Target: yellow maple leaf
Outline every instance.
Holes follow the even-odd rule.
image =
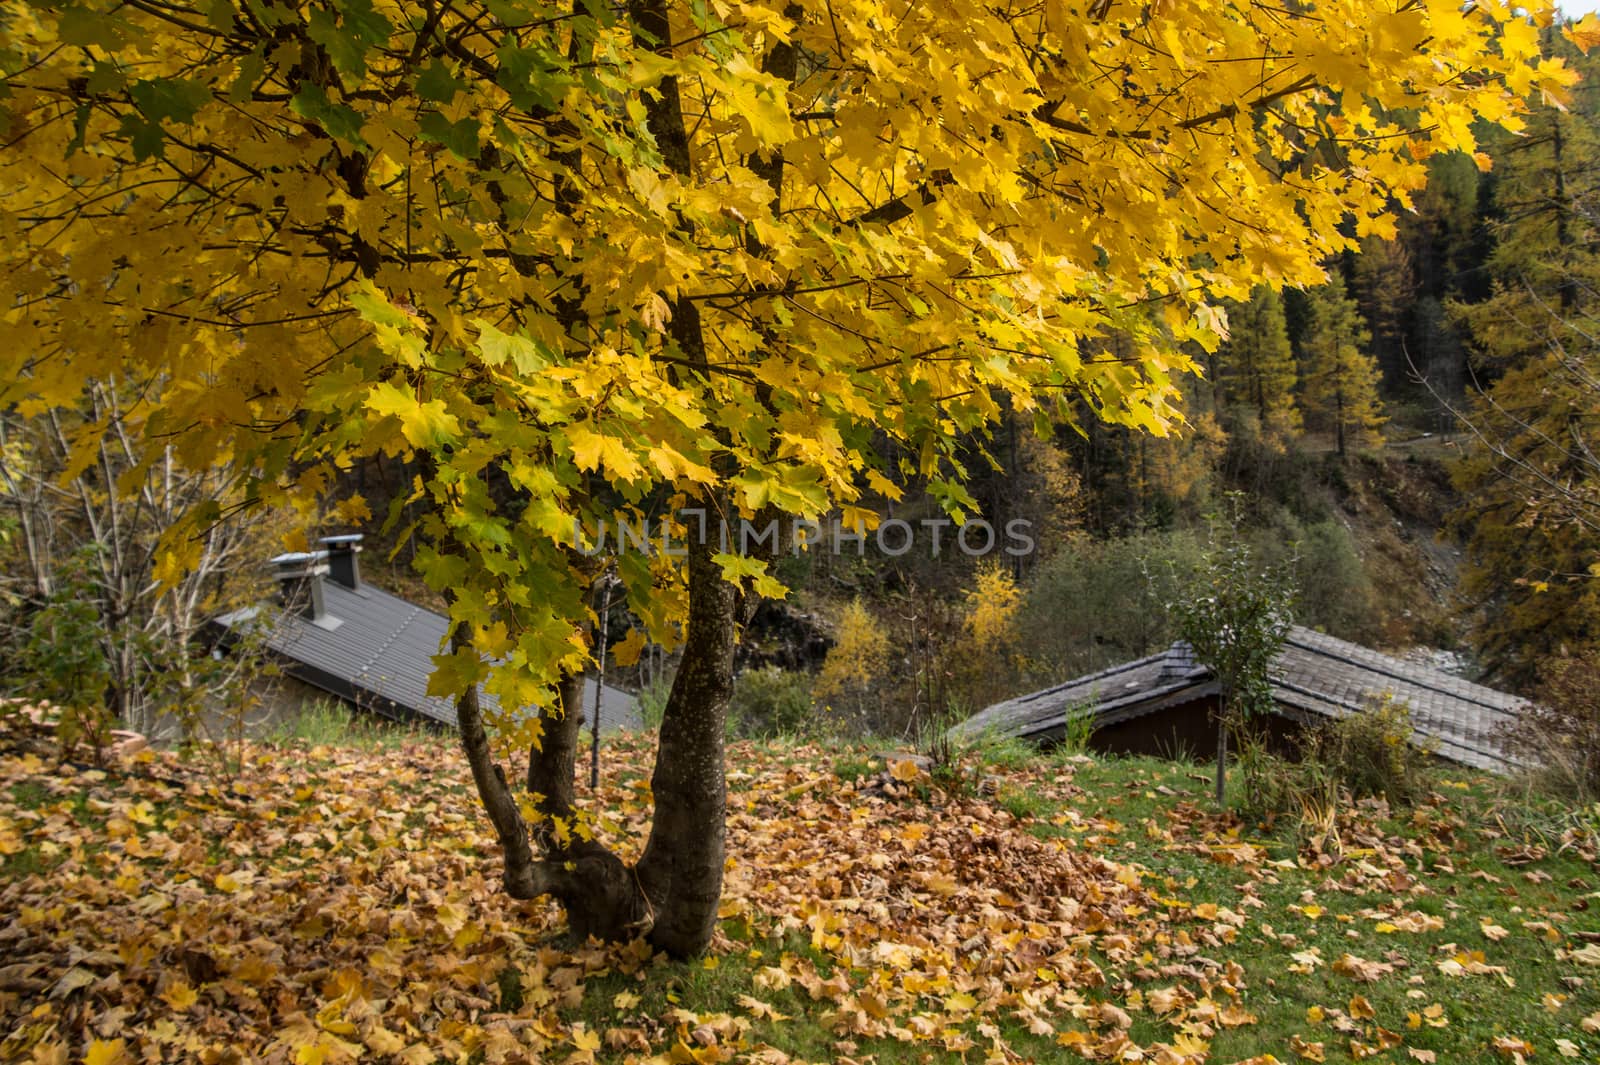
[[[92,1041],[83,1058],[83,1065],[121,1065],[128,1060],[124,1040],[119,1038],[111,1041],[96,1039]]]
[[[947,1010],[957,1013],[969,1012],[977,1006],[977,999],[966,992],[957,992],[945,998],[944,1003]]]
[[[1290,1048],[1300,1059],[1316,1062],[1325,1062],[1325,1044],[1321,1042],[1310,1042],[1303,1039],[1297,1034],[1290,1037]]]
[[[328,1059],[328,1050],[318,1041],[302,1044],[295,1052],[294,1061],[297,1065],[325,1065]]]
[[[1565,27],[1562,32],[1564,37],[1586,54],[1596,45],[1600,43],[1600,19],[1593,13],[1588,13],[1580,20]]]
[[[198,999],[198,993],[184,981],[174,981],[167,986],[160,996],[165,1001],[174,1009],[180,1011],[185,1011],[195,1004]]]
[[[890,764],[890,773],[894,780],[908,783],[916,780],[921,774],[921,770],[913,759],[894,759]]]

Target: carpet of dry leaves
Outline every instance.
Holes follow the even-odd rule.
[[[1284,863],[1186,802],[1164,824],[1131,829],[1097,813],[1066,762],[1002,772],[989,790],[1060,804],[1050,832],[1030,834],[991,793],[951,799],[921,779],[841,781],[818,749],[734,750],[725,918],[710,958],[681,967],[651,956],[645,947],[565,944],[553,905],[516,905],[498,894],[495,844],[470,792],[463,760],[444,741],[421,739],[386,750],[251,746],[236,776],[151,751],[103,769],[56,764],[46,752],[0,741],[0,995],[0,1060],[47,1063],[226,1062],[701,1062],[1074,1060],[1196,1063],[1219,1060],[1209,1048],[1220,1032],[1257,1025],[1252,980],[1228,952],[1245,929],[1283,943],[1284,973],[1338,973],[1351,995],[1305,1019],[1345,1053],[1403,1061],[1407,1034],[1377,1023],[1361,989],[1395,972],[1383,957],[1296,948],[1295,936],[1273,931],[1261,895]],[[1330,874],[1372,903],[1351,919],[1376,936],[1429,930],[1437,919],[1406,905],[1418,879],[1405,854],[1368,849]],[[642,837],[648,811],[648,740],[623,737],[605,752],[601,832],[623,846]],[[1129,831],[1157,837],[1165,850],[1234,870],[1241,889],[1232,906],[1182,897],[1184,884],[1122,860]],[[681,971],[720,967],[746,974],[723,1010],[700,1013],[648,992]],[[1480,949],[1439,958],[1440,974],[1485,981],[1503,974]],[[1322,1037],[1296,1035],[1269,1048],[1289,1058],[1324,1060]],[[827,1040],[816,1050],[786,1039],[799,1014]],[[1526,1059],[1534,1048],[1508,1035],[1496,1049],[1506,1061]],[[1443,1005],[1419,1001],[1414,1028],[1439,1023]],[[1314,921],[1321,909],[1307,900],[1298,919]]]

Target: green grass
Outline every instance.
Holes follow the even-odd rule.
[[[386,720],[376,715],[357,712],[329,699],[307,705],[289,721],[282,724],[270,737],[271,742],[285,746],[301,743],[311,746],[349,747],[370,750],[391,750],[427,734],[421,726],[404,725]]]
[[[1441,1060],[1507,1035],[1547,1045],[1558,1037],[1573,1040],[1586,1060],[1600,1060],[1600,1037],[1580,1031],[1577,1020],[1600,1009],[1600,973],[1557,959],[1552,944],[1523,924],[1546,922],[1567,932],[1595,926],[1583,909],[1600,883],[1595,867],[1570,847],[1565,853],[1535,837],[1504,835],[1499,827],[1505,810],[1524,812],[1495,782],[1477,779],[1463,791],[1443,777],[1432,799],[1411,811],[1396,811],[1363,825],[1379,834],[1347,841],[1343,855],[1327,868],[1281,867],[1260,878],[1197,853],[1199,848],[1156,836],[1172,830],[1174,804],[1186,802],[1207,810],[1209,786],[1194,768],[1141,759],[1105,759],[1082,767],[1074,782],[1085,791],[1083,806],[1124,825],[1119,857],[1147,871],[1146,886],[1192,903],[1203,902],[1245,913],[1250,919],[1227,949],[1208,952],[1244,968],[1245,1006],[1259,1018],[1258,1024],[1221,1030],[1211,1042],[1212,1061],[1233,1061],[1271,1048],[1283,1059],[1290,1035],[1325,1044],[1327,1061],[1349,1061],[1352,1037],[1371,1045],[1375,1025],[1403,1034],[1408,1047],[1438,1052]],[[1438,931],[1380,933],[1370,912],[1397,905],[1400,913],[1421,912],[1445,921]],[[1307,1010],[1349,1011],[1352,997],[1364,996],[1375,1015],[1354,1034],[1335,1031],[1328,1018],[1311,1024]],[[1483,951],[1489,965],[1504,967],[1504,975],[1447,976],[1438,964],[1463,951]],[[1346,953],[1395,967],[1372,983],[1334,972],[1333,964]],[[1274,837],[1238,837],[1262,845],[1270,861],[1289,862],[1296,856],[1293,841],[1282,831]],[[1359,872],[1362,863],[1379,866],[1391,855],[1403,864],[1389,883]],[[1145,1044],[1165,1035],[1153,1018],[1140,1017],[1130,1035]],[[1308,973],[1289,972],[1295,953],[1317,950],[1323,962]],[[1431,1004],[1443,1006],[1444,1026],[1410,1025]],[[1496,942],[1482,931],[1485,919],[1510,933]],[[1529,847],[1546,847],[1545,857],[1523,864]]]
[[[1580,1030],[1578,1020],[1600,1009],[1600,972],[1557,958],[1555,946],[1535,930],[1542,921],[1569,933],[1596,926],[1583,908],[1600,889],[1600,874],[1577,850],[1533,832],[1507,834],[1499,825],[1559,817],[1553,809],[1532,818],[1494,783],[1475,779],[1465,790],[1443,777],[1430,799],[1409,812],[1370,804],[1348,820],[1344,853],[1324,866],[1296,860],[1300,847],[1289,830],[1263,836],[1212,815],[1210,776],[1196,766],[1149,759],[1101,759],[1071,766],[1077,796],[1063,805],[1008,782],[994,799],[1036,835],[1093,850],[1138,868],[1146,888],[1180,918],[1197,956],[1239,967],[1234,985],[1219,975],[1215,1000],[1253,1015],[1256,1023],[1216,1028],[1206,1061],[1231,1063],[1269,1051],[1285,1062],[1296,1060],[1289,1040],[1321,1045],[1327,1061],[1407,1062],[1406,1047],[1435,1052],[1442,1063],[1486,1055],[1497,1036],[1525,1039],[1542,1048],[1570,1039],[1583,1060],[1600,1060],[1600,1037]],[[959,1056],[891,1039],[847,1041],[829,1028],[825,1002],[813,1002],[797,984],[781,989],[756,987],[757,975],[784,954],[807,960],[825,974],[829,960],[796,934],[779,941],[745,940],[726,922],[737,948],[712,960],[683,964],[659,962],[635,973],[610,973],[590,980],[582,1003],[563,1015],[598,1030],[636,1025],[659,1033],[679,1009],[699,1015],[747,1014],[739,996],[753,996],[785,1015],[783,1021],[753,1018],[746,1039],[808,1061],[871,1055],[880,1063],[955,1061]],[[1184,956],[1132,965],[1094,956],[1111,983],[1130,982],[1105,998],[1125,1007],[1175,982],[1160,975],[1161,964],[1181,964]],[[1000,1037],[1025,1060],[1079,1060],[1050,1036],[1038,1036],[1001,1014]],[[1130,1039],[1142,1046],[1176,1040],[1181,1034],[1147,1006],[1131,1008]],[[1438,964],[1474,950],[1505,974],[1450,976]],[[1218,860],[1212,847],[1243,842],[1260,847],[1263,861],[1251,868]],[[1393,967],[1369,983],[1334,968],[1345,954]],[[1444,923],[1432,931],[1378,931],[1382,913],[1406,922],[1423,913]],[[877,769],[868,758],[840,756],[832,762],[835,776],[852,780]],[[1379,1029],[1403,1036],[1404,1044],[1365,1060],[1356,1053],[1385,1039]],[[1030,770],[1052,775],[1062,771],[1059,762],[1036,756]],[[1230,910],[1248,918],[1236,931],[1219,922]],[[1290,971],[1310,951],[1320,960],[1307,972]],[[1496,941],[1482,931],[1485,920],[1509,933]],[[1548,854],[1523,864],[1529,846],[1545,846]],[[1058,1030],[1071,1030],[1071,1018],[1057,1018]]]

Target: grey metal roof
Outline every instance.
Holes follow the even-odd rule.
[[[325,615],[315,621],[275,605],[234,612],[215,619],[224,628],[238,629],[265,616],[268,622],[266,644],[289,662],[284,672],[348,701],[391,717],[419,716],[454,728],[457,721],[452,701],[427,695],[427,682],[432,669],[431,656],[440,653],[447,631],[447,618],[364,582],[354,591],[333,580],[323,580]],[[601,728],[641,726],[636,698],[626,692],[607,684],[601,701]],[[585,678],[584,705],[586,717],[593,711],[597,686],[594,678]],[[493,694],[479,690],[486,709],[498,705]]]
[[[1476,768],[1504,771],[1510,763],[1501,741],[1502,730],[1527,705],[1526,701],[1423,665],[1403,661],[1362,646],[1294,626],[1274,662],[1272,676],[1274,698],[1289,716],[1342,717],[1365,709],[1385,693],[1409,705],[1416,739],[1432,747],[1442,757]],[[1218,689],[1208,669],[1198,663],[1187,644],[1180,642],[1159,653],[990,706],[952,730],[965,736],[987,732],[1044,740],[1060,734],[1070,713],[1091,713],[1100,727],[1213,695]]]

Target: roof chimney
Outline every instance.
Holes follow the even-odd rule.
[[[325,547],[330,579],[353,592],[361,587],[358,556],[362,549],[363,534],[346,534],[321,538],[319,542]]]
[[[326,616],[323,588],[323,578],[330,571],[326,561],[326,552],[296,552],[281,554],[269,560],[274,569],[279,586],[280,599],[286,607],[293,609],[302,616],[314,622],[322,621]]]

